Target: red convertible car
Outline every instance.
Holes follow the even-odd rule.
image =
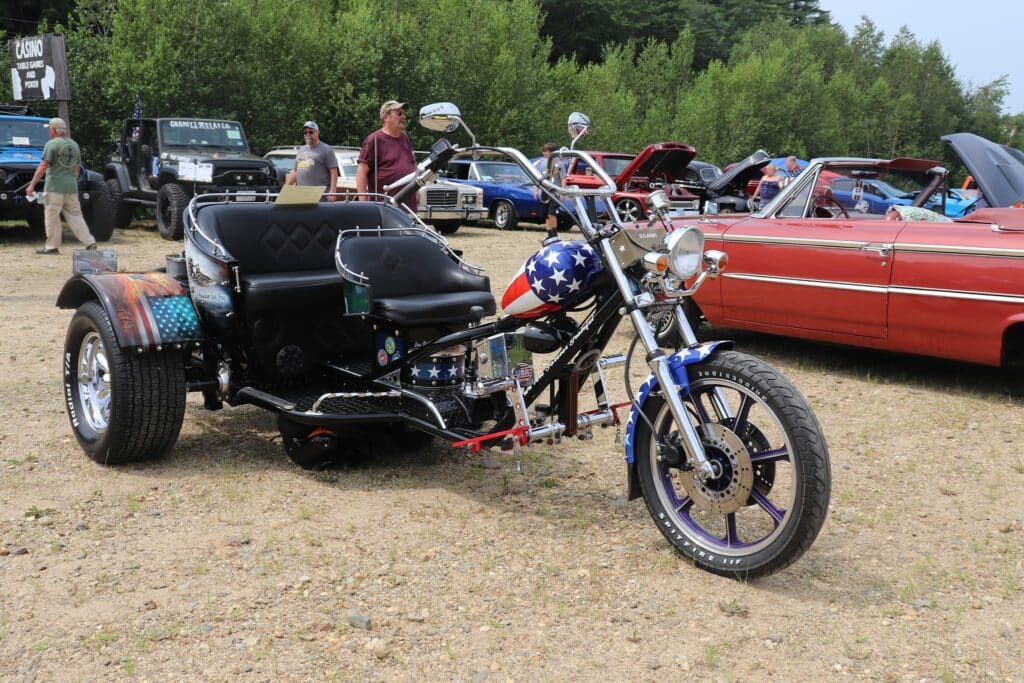
[[[693,314],[716,326],[958,360],[994,366],[1024,364],[1024,210],[1011,208],[980,208],[965,217],[952,220],[941,215],[943,207],[922,208],[946,182],[946,171],[938,162],[906,158],[887,160],[831,158],[816,160],[761,210],[748,216],[711,215],[675,221],[674,225],[697,224],[705,234],[707,248],[724,250],[729,256],[728,267],[719,278],[706,282],[695,295]],[[1022,186],[1009,182],[1005,159],[986,160],[976,154],[968,167],[995,205],[1007,206]],[[907,204],[887,205],[872,200],[870,193],[879,181],[902,192]]]

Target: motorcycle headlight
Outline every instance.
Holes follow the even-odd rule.
[[[669,256],[669,270],[679,278],[685,280],[698,273],[701,267],[704,243],[704,236],[700,229],[693,226],[687,226],[669,233],[664,239],[663,245]]]

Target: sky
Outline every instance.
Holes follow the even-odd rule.
[[[987,84],[1004,75],[1008,76],[1009,92],[1003,103],[1005,114],[1024,113],[1024,60],[1020,56],[1020,45],[1024,36],[1024,4],[1019,0],[930,0],[926,2],[906,0],[819,0],[818,7],[829,12],[833,18],[850,36],[865,14],[882,31],[887,45],[904,24],[922,45],[938,40],[944,54],[953,66],[960,81],[975,87]]]

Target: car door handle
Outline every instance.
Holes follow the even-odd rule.
[[[882,257],[887,257],[891,256],[893,249],[891,245],[877,244],[867,244],[861,247],[862,252],[863,251],[877,252]]]

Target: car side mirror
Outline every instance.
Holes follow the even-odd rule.
[[[718,215],[720,210],[719,205],[717,201],[710,200],[705,203],[705,214],[710,215]]]

